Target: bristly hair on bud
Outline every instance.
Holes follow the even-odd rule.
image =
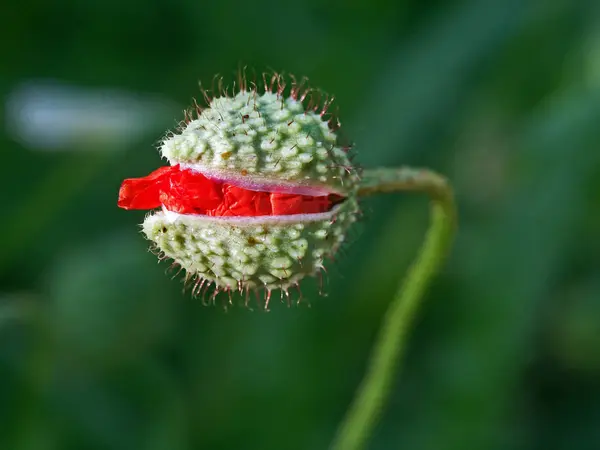
[[[214,76],[210,90],[200,86],[203,106],[194,98],[177,130],[167,134],[160,144],[159,151],[169,164],[145,177],[125,180],[118,195],[121,208],[153,210],[145,219],[141,229],[152,243],[160,259],[173,259],[172,267],[186,272],[185,282],[194,296],[204,296],[213,285],[212,301],[222,291],[243,293],[247,305],[250,291],[263,292],[264,306],[268,309],[272,291],[280,288],[282,298],[289,299],[289,288],[300,291],[299,282],[307,276],[320,275],[325,269],[325,261],[332,258],[346,240],[347,232],[359,213],[357,195],[360,173],[348,154],[352,146],[342,143],[339,136],[340,122],[337,114],[331,113],[335,98],[309,86],[307,79],[270,71],[249,79],[245,68],[239,71],[231,89],[225,85],[222,77]]]
[[[209,108],[215,98],[232,98],[241,93],[246,92],[251,93],[253,101],[258,96],[268,93],[274,93],[282,103],[281,107],[283,110],[285,98],[290,98],[304,105],[305,112],[311,111],[322,117],[332,131],[337,132],[341,126],[339,118],[339,109],[331,110],[336,98],[324,91],[313,87],[309,84],[309,80],[305,75],[298,80],[295,75],[272,71],[264,72],[259,76],[253,71],[252,79],[248,79],[247,66],[238,70],[236,80],[232,81],[231,92],[229,92],[230,86],[225,84],[224,77],[218,74],[214,76],[210,88],[206,88],[200,80],[199,87],[205,106],[200,105],[197,98],[193,97],[191,106],[183,111],[184,117],[180,124],[180,129],[199,117],[204,109]],[[353,146],[347,145],[344,149],[348,150]]]

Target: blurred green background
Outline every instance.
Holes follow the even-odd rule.
[[[2,6],[0,93],[2,100],[0,191],[3,204],[0,243],[0,450],[74,449],[326,449],[361,377],[380,319],[423,236],[428,217],[424,197],[396,194],[364,201],[365,220],[357,226],[343,258],[329,268],[327,297],[320,297],[312,279],[303,285],[305,304],[290,308],[277,302],[269,313],[241,308],[205,307],[165,273],[168,264],[158,264],[139,231],[144,212],[126,212],[115,207],[121,179],[147,174],[161,163],[155,145],[182,117],[182,111],[199,93],[197,81],[209,84],[216,72],[228,77],[242,64],[306,75],[314,85],[335,94],[345,135],[354,142],[362,166],[397,165],[429,166],[451,177],[457,189],[461,226],[451,258],[430,291],[411,339],[403,372],[397,378],[387,410],[368,447],[373,449],[458,450],[523,449],[531,450],[600,449],[600,13],[598,0],[309,1],[297,2],[78,0],[52,2],[28,0]]]

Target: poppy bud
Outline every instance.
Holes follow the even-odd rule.
[[[119,196],[119,206],[128,209],[158,209],[147,216],[143,224],[144,233],[166,257],[171,258],[187,272],[187,278],[195,280],[195,290],[214,283],[218,291],[246,291],[264,288],[268,300],[273,289],[282,289],[285,293],[307,275],[313,275],[323,268],[324,260],[333,256],[345,239],[348,228],[355,221],[358,208],[356,197],[359,177],[329,120],[324,119],[331,102],[310,101],[312,91],[293,82],[290,90],[286,90],[283,77],[275,75],[261,94],[256,88],[249,89],[244,81],[235,95],[209,98],[207,108],[196,107],[194,115],[186,113],[186,119],[178,132],[168,135],[161,144],[160,151],[170,164],[145,178],[124,180]]]

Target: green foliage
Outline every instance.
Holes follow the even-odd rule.
[[[157,265],[139,231],[143,215],[116,208],[120,180],[152,171],[161,162],[154,146],[198,94],[197,80],[208,86],[217,71],[228,77],[240,63],[308,76],[312,84],[336,95],[344,134],[356,143],[357,161],[365,167],[392,165],[430,166],[454,181],[461,225],[451,258],[427,297],[391,400],[369,448],[504,450],[600,449],[600,217],[597,206],[600,199],[600,70],[600,11],[593,1],[520,2],[515,0],[302,2],[295,4],[266,0],[256,3],[178,1],[33,2],[3,6],[1,91],[6,100],[20,84],[51,80],[93,91],[109,88],[162,100],[160,112],[148,103],[137,138],[108,139],[104,127],[46,152],[18,135],[8,107],[1,142],[0,172],[4,225],[0,241],[0,449],[286,449],[327,448],[363,374],[369,350],[383,314],[424,235],[428,218],[425,198],[394,194],[364,201],[365,216],[343,258],[330,265],[323,298],[314,282],[303,283],[304,306],[291,308],[274,301],[271,313],[209,307],[181,292],[182,284],[164,274],[167,265]],[[25,116],[32,128],[49,133],[61,124],[33,116]],[[97,113],[104,100],[90,101],[85,114]]]

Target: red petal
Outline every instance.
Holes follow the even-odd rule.
[[[282,194],[272,193],[273,215],[305,214],[318,213],[328,211],[331,206],[331,202],[328,196],[305,196],[290,194]]]
[[[222,183],[216,182],[205,177],[204,175],[187,170],[183,170],[172,174],[168,184],[161,189],[161,203],[169,210],[184,214],[205,214],[205,211],[213,209],[219,206],[223,202],[223,197],[221,187]]]
[[[210,179],[200,173],[185,169],[183,170],[177,165],[163,167],[142,178],[128,179],[123,182],[119,194],[118,206],[125,209],[153,209],[164,205],[166,209],[183,214],[200,214],[212,216],[252,216],[306,214],[324,212],[329,210],[333,202],[341,197],[335,196],[321,196],[317,197],[294,194],[288,194],[253,191]]]
[[[118,206],[125,209],[151,209],[160,207],[161,203],[159,197],[160,191],[160,187],[166,183],[171,173],[179,170],[179,166],[168,166],[166,167],[161,167],[145,177],[139,178],[126,179],[122,184],[119,193]]]
[[[272,210],[269,198],[271,194],[267,192],[252,191],[231,185],[225,184],[224,188],[225,194],[224,202],[216,215],[239,216],[253,216],[272,215]]]

